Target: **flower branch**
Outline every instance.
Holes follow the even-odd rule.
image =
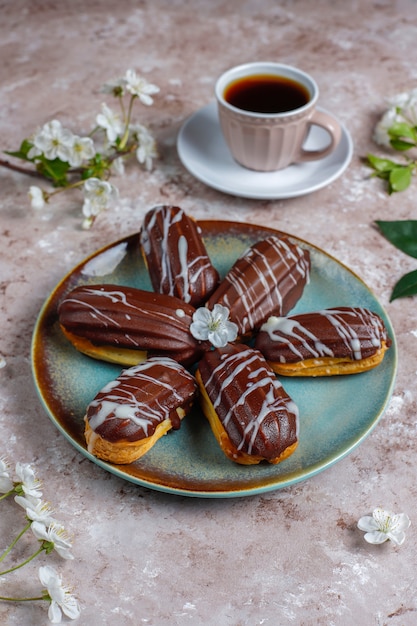
[[[11,468],[3,456],[0,460],[0,499],[4,500],[14,495],[14,502],[25,510],[26,524],[0,556],[0,562],[4,561],[16,545],[30,529],[39,543],[39,547],[28,557],[16,565],[12,565],[0,572],[1,577],[19,570],[30,563],[43,552],[48,555],[55,551],[63,559],[74,559],[71,551],[72,545],[63,525],[55,520],[50,505],[42,500],[41,484],[29,464],[16,463],[15,470],[15,478],[11,478]],[[49,602],[48,616],[52,623],[60,623],[63,614],[72,619],[76,619],[80,613],[78,602],[67,588],[63,586],[61,578],[54,569],[48,566],[39,567],[39,577],[42,584],[46,587],[42,592],[41,596],[20,598],[5,596],[0,596],[0,601],[21,602],[44,600]]]
[[[9,161],[0,158],[0,166],[25,175],[30,176],[41,179],[43,178],[42,174],[36,170],[31,169],[27,168],[11,163]]]
[[[96,116],[94,128],[88,136],[78,136],[55,119],[45,124],[30,137],[23,140],[18,150],[4,152],[8,155],[25,163],[30,163],[33,169],[15,164],[0,158],[0,166],[17,172],[46,180],[56,190],[52,191],[33,184],[28,191],[32,208],[40,210],[59,192],[73,190],[79,188],[84,192],[82,211],[84,218],[82,225],[85,229],[90,228],[100,212],[110,207],[118,195],[117,189],[109,180],[115,173],[123,174],[125,160],[134,153],[140,165],[149,171],[152,167],[154,159],[158,156],[156,142],[146,127],[132,121],[134,105],[137,100],[147,107],[153,104],[153,96],[159,92],[159,88],[138,75],[130,68],[123,77],[114,82],[105,84],[102,91],[115,97],[120,104],[120,113],[115,112],[104,102],[101,106],[101,112]],[[125,95],[128,99],[127,108],[124,101]]]

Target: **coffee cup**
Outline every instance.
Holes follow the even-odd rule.
[[[233,67],[222,74],[218,79],[215,86],[215,94],[218,106],[219,119],[223,135],[233,157],[241,166],[258,171],[276,171],[284,168],[291,164],[321,159],[332,153],[340,141],[342,130],[336,119],[325,112],[316,108],[319,95],[319,89],[314,79],[302,70],[288,65],[272,62],[253,62]],[[308,150],[304,147],[310,129],[315,124],[327,132],[329,139],[328,143],[320,149]]]

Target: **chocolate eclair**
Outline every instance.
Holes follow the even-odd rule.
[[[230,320],[238,325],[240,335],[247,335],[256,330],[272,315],[286,315],[296,304],[309,280],[310,266],[310,258],[309,251],[292,242],[286,237],[271,236],[252,245],[235,263],[205,305],[211,309],[217,302],[230,310]]]
[[[195,220],[186,214],[180,207],[161,205],[153,208],[146,214],[140,233],[140,242],[143,256],[148,269],[153,288],[157,292],[175,296],[196,307],[201,305],[211,294],[219,283],[219,274],[211,262],[202,238],[201,232]]]
[[[135,365],[150,356],[168,356],[187,366],[193,364],[200,356],[205,346],[191,335],[190,326],[195,308],[175,297],[123,286],[102,284],[81,286],[77,287],[65,296],[61,302],[58,309],[59,321],[64,334],[77,349],[91,357],[124,365]]]
[[[373,368],[380,364],[392,342],[381,318],[375,313],[365,308],[357,307],[337,307],[314,312],[305,313],[287,317],[271,317],[261,328],[255,340],[255,347],[260,350],[276,374],[288,376],[327,376],[360,373]]]
[[[114,380],[108,383],[95,397],[87,408],[85,419],[85,436],[89,452],[100,459],[118,464],[131,463],[143,456],[165,434],[172,429],[180,429],[181,421],[190,410],[195,399],[197,388],[194,377],[182,366],[172,359],[153,357],[135,366],[125,370]]]
[[[242,344],[227,344],[225,347],[206,352],[199,363],[196,378],[200,391],[200,401],[203,411],[220,446],[226,456],[233,461],[245,465],[255,464],[265,461],[276,464],[288,457],[298,445],[298,408],[288,395],[266,362],[260,352]]]

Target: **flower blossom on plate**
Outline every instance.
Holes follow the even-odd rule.
[[[193,315],[193,320],[190,326],[191,333],[197,340],[207,340],[211,342],[213,346],[217,348],[226,346],[227,343],[236,340],[238,328],[236,324],[228,320],[229,314],[229,309],[219,304],[215,304],[212,311],[205,307],[198,308]]]
[[[109,107],[104,103],[102,103],[101,108],[102,108],[102,112],[96,116],[96,122],[99,127],[103,128],[106,132],[107,138],[110,143],[114,143],[119,136],[123,133],[124,126],[119,114],[116,113]]]
[[[405,532],[409,527],[411,523],[409,518],[405,513],[395,514],[380,507],[374,509],[372,516],[365,516],[359,519],[358,524],[358,528],[366,533],[363,538],[368,542],[374,544],[379,544],[389,540],[393,541],[396,545],[401,545],[405,539]]]
[[[137,75],[135,71],[131,69],[128,69],[125,74],[126,88],[133,96],[137,96],[143,104],[149,106],[153,104],[153,100],[151,96],[158,93],[160,91],[159,87],[150,83],[145,79]]]
[[[0,457],[0,493],[7,493],[13,489],[13,482],[9,474],[10,468],[5,457]]]
[[[58,120],[52,120],[44,125],[41,130],[36,133],[33,139],[33,146],[28,153],[28,158],[33,158],[37,156],[44,155],[46,159],[51,160],[58,158],[64,162],[68,162],[69,158],[70,150],[73,144],[74,136],[71,131],[63,127]]]
[[[64,527],[60,523],[53,521],[47,528],[43,522],[33,521],[31,528],[34,535],[37,539],[46,543],[45,549],[47,554],[54,550],[64,559],[72,559],[74,558],[70,550],[72,547],[69,537]]]
[[[71,594],[69,589],[62,584],[62,579],[52,566],[41,566],[38,573],[41,584],[46,587],[45,599],[50,600],[50,605],[48,611],[48,617],[52,624],[60,623],[62,618],[62,612],[69,618],[74,620],[78,618],[80,614],[80,607],[76,598]]]
[[[40,210],[44,208],[46,203],[45,195],[43,191],[40,187],[36,186],[30,186],[28,193],[30,200],[32,208],[36,210]]]
[[[31,466],[28,464],[17,462],[15,470],[17,476],[19,480],[21,490],[26,496],[30,496],[32,498],[42,498],[41,484],[40,480],[36,476]]]

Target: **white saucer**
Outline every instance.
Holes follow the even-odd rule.
[[[349,164],[353,154],[353,144],[347,129],[342,125],[342,138],[335,151],[327,157],[316,161],[292,165],[278,172],[257,172],[242,167],[233,159],[225,142],[219,124],[217,110],[217,103],[213,101],[188,118],[180,130],[177,141],[177,147],[179,158],[187,170],[198,179],[209,186],[223,192],[241,197],[257,199],[276,199],[296,197],[315,191],[331,183],[343,173]],[[306,149],[317,149],[326,145],[328,138],[326,131],[313,125],[305,145]]]

